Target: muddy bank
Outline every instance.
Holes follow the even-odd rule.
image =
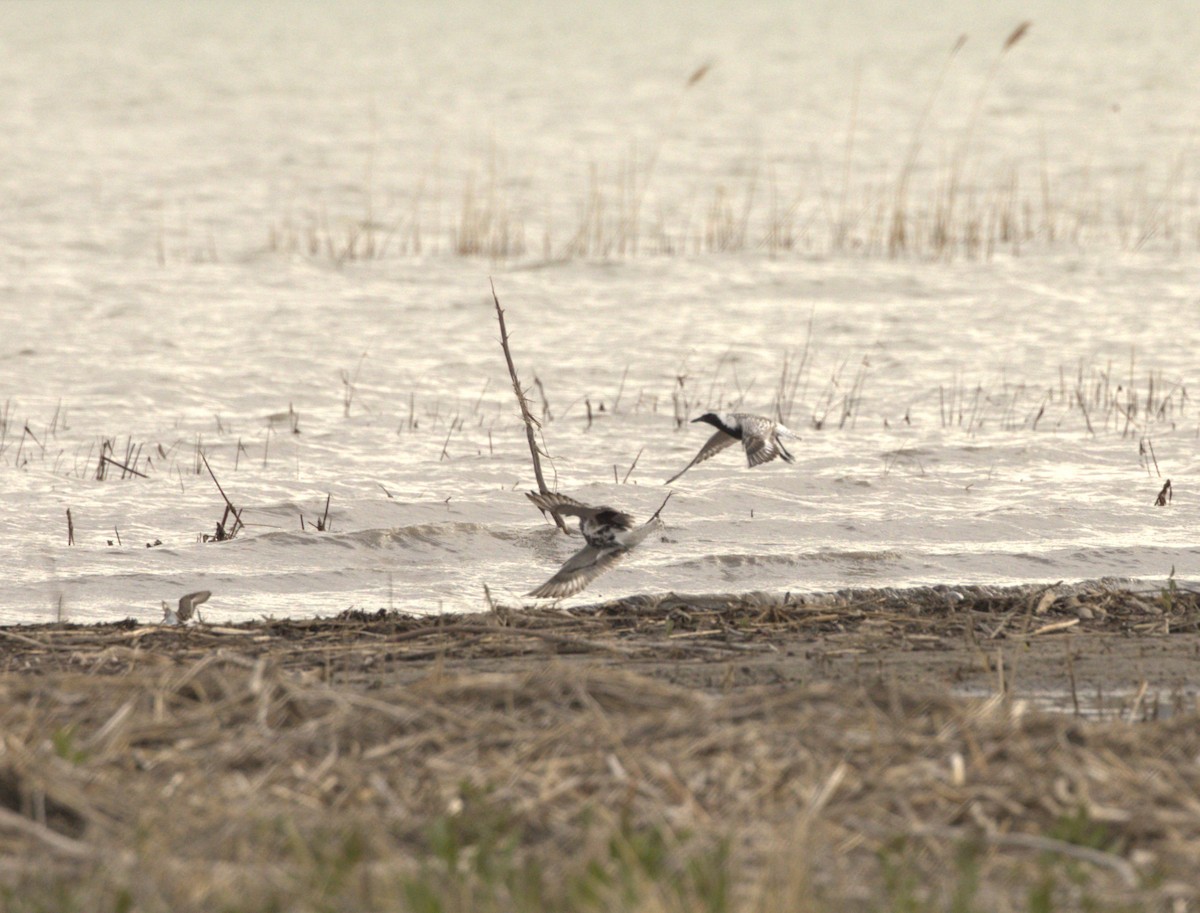
[[[429,663],[464,663],[473,670],[524,670],[549,655],[572,664],[617,666],[686,686],[720,690],[739,685],[832,683],[857,687],[898,682],[962,695],[1055,696],[1071,711],[1118,712],[1128,696],[1138,697],[1137,712],[1184,708],[1200,683],[1200,595],[1179,590],[1134,590],[1092,584],[1003,588],[971,587],[848,591],[804,597],[759,594],[637,597],[567,609],[496,606],[488,613],[436,617],[350,611],[334,618],[173,627],[122,622],[105,625],[37,625],[0,628],[0,672],[75,671],[116,674],[139,666],[194,661],[220,651],[270,659],[278,668],[306,673],[329,683],[372,685],[407,682],[427,674]]]
[[[1200,716],[1195,701],[1198,605],[1192,594],[1031,589],[842,593],[802,602],[758,597],[636,599],[563,611],[497,609],[485,615],[426,618],[381,614],[230,626],[43,626],[0,629],[0,897],[9,911],[80,907],[131,910],[664,910],[1073,909],[1191,908],[1200,838]],[[1052,690],[1066,712],[1040,713],[1037,696]]]

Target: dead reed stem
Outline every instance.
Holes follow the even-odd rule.
[[[199,455],[213,480],[225,503],[226,509],[221,522],[217,528],[218,532],[216,537],[219,541],[222,532],[224,532],[224,538],[232,539],[242,526],[241,513],[229,499],[207,461],[206,455],[201,451]],[[224,528],[224,520],[231,515],[235,518],[232,528],[225,533]]]
[[[535,429],[541,426],[532,413],[520,383],[510,349],[504,314],[494,287],[494,282],[489,278],[501,334],[501,342],[514,392],[524,424],[532,461],[533,469],[539,492],[546,495],[550,492],[545,482],[540,463],[540,453],[536,438]],[[555,522],[561,531],[567,532],[566,525],[560,516],[553,514]]]
[[[644,447],[639,449],[638,453],[627,471],[621,481],[622,485],[626,483],[629,477],[636,467],[644,450]]]

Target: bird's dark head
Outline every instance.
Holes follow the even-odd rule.
[[[707,423],[717,428],[724,428],[725,422],[716,413],[708,412],[691,421],[692,423],[701,422]]]

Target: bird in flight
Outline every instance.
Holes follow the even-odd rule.
[[[580,530],[586,542],[585,546],[564,563],[558,572],[542,585],[526,595],[541,598],[560,598],[573,595],[581,591],[597,577],[609,570],[661,523],[659,516],[670,495],[647,522],[635,528],[631,515],[607,506],[592,507],[562,494],[528,492],[527,496],[543,512],[549,511],[560,516],[578,517]]]
[[[211,595],[211,591],[206,590],[186,594],[178,600],[178,610],[171,610],[165,601],[161,603],[164,615],[163,623],[169,625],[177,625],[186,623],[196,611],[197,606],[207,601]]]
[[[789,463],[794,462],[794,457],[785,447],[781,438],[798,439],[797,435],[782,424],[766,417],[744,413],[715,413],[709,412],[691,421],[708,423],[717,429],[708,439],[690,463],[663,484],[669,484],[681,476],[693,466],[710,458],[736,442],[741,440],[750,468],[770,461],[778,457]]]

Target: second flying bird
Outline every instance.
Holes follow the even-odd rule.
[[[717,430],[713,433],[690,463],[663,484],[669,484],[681,476],[693,466],[708,459],[738,441],[742,442],[750,468],[770,461],[778,457],[789,463],[794,462],[794,457],[785,447],[781,438],[798,439],[797,435],[782,424],[766,417],[744,413],[716,413],[708,412],[692,421],[713,425]]]

